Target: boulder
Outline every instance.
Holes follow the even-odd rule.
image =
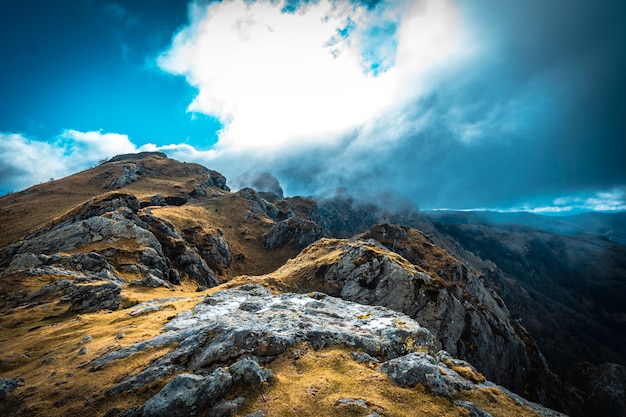
[[[242,359],[230,366],[229,369],[233,377],[233,384],[242,383],[248,386],[258,386],[269,380],[273,375],[272,371],[260,367],[258,363],[251,359]]]
[[[147,417],[164,417],[168,416],[175,417],[184,417],[195,414],[198,388],[205,378],[191,374],[180,374],[175,377],[166,384],[164,388],[146,402],[143,408],[143,415]]]

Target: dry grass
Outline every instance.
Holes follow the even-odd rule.
[[[137,373],[148,366],[152,361],[166,353],[171,347],[147,350],[92,373],[87,364],[104,353],[148,339],[160,334],[162,325],[181,311],[192,308],[203,297],[194,291],[195,286],[184,284],[176,290],[131,287],[123,289],[122,298],[130,305],[156,298],[177,296],[183,299],[168,303],[164,309],[144,315],[132,317],[128,314],[129,310],[108,311],[86,314],[76,314],[68,311],[68,304],[55,301],[29,306],[21,306],[5,311],[0,320],[0,375],[5,378],[22,377],[26,385],[10,395],[2,407],[3,415],[38,416],[61,415],[70,416],[101,415],[112,407],[126,408],[141,403],[154,394],[164,381],[122,396],[108,397],[104,395],[105,391],[123,378]],[[83,355],[77,354],[83,346],[89,350]],[[90,336],[91,340],[83,341],[85,336]]]
[[[366,416],[374,412],[386,417],[425,416],[469,416],[469,412],[462,408],[454,405],[451,400],[435,396],[427,389],[419,385],[413,388],[403,388],[396,385],[388,377],[371,366],[354,361],[349,348],[339,346],[316,351],[303,344],[266,366],[274,371],[276,376],[251,396],[249,392],[235,392],[234,396],[241,394],[247,398],[243,408],[238,415],[242,416],[255,411],[262,410],[267,411],[268,416],[297,416],[301,417],[316,416]],[[456,399],[473,401],[496,417],[531,416],[536,417],[536,414],[520,406],[496,389],[461,392]],[[366,406],[355,403],[341,405],[340,400],[347,398],[365,401]]]
[[[234,259],[221,278],[223,282],[239,275],[260,275],[269,273],[275,270],[285,263],[288,259],[297,255],[298,251],[288,247],[269,252],[264,247],[264,236],[274,223],[266,217],[256,217],[245,219],[250,202],[242,198],[236,198],[229,195],[211,198],[194,205],[186,205],[178,207],[158,207],[152,208],[152,213],[169,221],[179,230],[198,226],[206,228],[220,228],[223,232],[231,250]]]
[[[106,163],[61,179],[39,184],[22,191],[13,193],[0,198],[0,248],[18,240],[25,235],[47,224],[50,220],[61,216],[73,208],[98,195],[111,191],[108,187],[114,176],[119,176],[123,166],[136,161],[121,161]],[[207,176],[199,173],[200,166],[196,164],[188,164],[153,156],[148,156],[140,161],[145,165],[146,173],[139,176],[136,181],[115,191],[134,194],[141,199],[157,194],[165,196],[176,196],[187,194],[195,189],[196,183],[205,180]],[[215,190],[218,194],[222,191]]]

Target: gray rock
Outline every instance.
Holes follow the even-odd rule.
[[[316,293],[310,295],[294,294],[283,294],[275,296],[267,289],[258,285],[245,285],[234,289],[220,291],[208,297],[191,311],[182,312],[164,326],[165,332],[155,338],[129,346],[94,359],[91,366],[98,368],[112,361],[130,356],[147,348],[177,343],[174,349],[156,361],[141,373],[119,383],[116,391],[138,387],[166,374],[181,370],[192,372],[219,364],[231,364],[240,358],[254,355],[261,358],[279,355],[298,342],[308,342],[315,348],[344,344],[378,357],[391,358],[405,354],[405,342],[409,337],[426,350],[435,344],[431,334],[405,315],[382,307],[361,305]],[[263,381],[269,377],[269,373],[258,368],[250,361],[234,366],[234,374],[249,381]],[[241,309],[241,304],[256,304],[256,309]]]
[[[470,413],[470,417],[492,417],[491,414],[483,410],[472,402],[466,401],[456,400],[458,401],[454,401],[454,404],[465,409]]]
[[[340,254],[338,261],[330,265],[324,265],[312,272],[308,281],[315,290],[315,283],[333,295],[352,301],[370,305],[381,305],[407,314],[432,332],[438,341],[437,348],[447,350],[453,357],[460,357],[474,365],[484,375],[517,391],[545,399],[549,371],[545,362],[533,341],[523,328],[511,320],[501,299],[485,288],[478,275],[452,257],[448,258],[449,264],[439,273],[446,277],[447,281],[431,278],[375,240],[320,240],[310,250],[337,250]],[[391,225],[381,225],[361,237],[375,236],[400,254],[404,254],[418,265],[420,259],[419,248],[412,249],[407,240],[409,230]],[[302,256],[306,258],[306,249]]]
[[[199,409],[207,409],[216,403],[228,392],[232,385],[232,377],[229,372],[222,368],[217,368],[213,373],[205,378],[204,379],[198,388],[197,393],[198,398],[197,403]]]
[[[141,220],[147,224],[150,230],[158,240],[162,249],[162,253],[168,258],[172,266],[172,273],[168,270],[163,270],[164,276],[169,276],[169,281],[175,284],[179,283],[179,278],[176,274],[175,270],[186,273],[190,278],[199,284],[211,287],[218,285],[218,281],[213,272],[199,253],[196,248],[191,246],[183,239],[170,222],[145,213],[141,215]]]
[[[162,195],[160,194],[156,194],[150,198],[150,205],[155,206],[162,206],[166,205],[165,201]]]
[[[289,245],[291,247],[297,249],[301,249],[318,240],[326,236],[322,227],[314,222],[304,219],[298,216],[294,216],[279,222],[272,226],[268,232],[264,236],[264,244],[266,249],[272,250]]]
[[[168,282],[150,273],[142,280],[136,280],[131,282],[131,285],[140,285],[155,288],[159,287],[172,288],[172,285]]]
[[[114,189],[123,187],[137,180],[139,174],[141,170],[139,166],[135,163],[130,163],[122,166],[122,170],[118,177],[115,178],[110,182],[109,187]]]
[[[269,414],[265,411],[261,410],[254,412],[246,415],[245,417],[265,417]]]
[[[379,305],[403,312],[409,312],[416,302],[416,290],[419,283],[429,280],[428,276],[418,271],[407,263],[404,266],[384,252],[387,250],[374,240],[365,242],[353,241],[336,241],[343,252],[339,260],[324,271],[321,275],[321,279],[337,288],[338,295],[347,300],[369,305]]]
[[[207,174],[207,178],[204,185],[211,187],[215,187],[222,190],[230,191],[230,188],[226,185],[227,181],[225,177],[219,172],[202,167],[201,169],[204,171],[200,172]]]
[[[78,351],[77,355],[85,355],[88,351],[88,347],[85,346],[83,347]]]
[[[352,352],[352,356],[354,360],[361,363],[374,364],[379,363],[379,360],[371,356],[366,353],[356,352]]]
[[[196,227],[184,229],[182,232],[187,242],[194,246],[210,268],[220,273],[224,273],[226,268],[232,263],[233,257],[229,245],[225,238],[222,230],[218,228],[204,227],[196,226]]]
[[[0,378],[0,399],[4,397],[7,394],[15,390],[19,386],[24,383],[24,379],[18,377],[18,378],[9,379],[5,378]]]
[[[339,400],[338,400],[335,405],[355,405],[359,407],[365,408],[369,407],[366,401],[362,399],[344,398]]]
[[[435,395],[449,397],[455,392],[443,380],[442,375],[448,371],[441,372],[441,368],[433,357],[420,353],[412,353],[407,355],[384,362],[379,366],[379,370],[387,374],[394,382],[403,387],[412,387],[418,384],[428,387]]]
[[[77,285],[71,293],[71,303],[70,310],[79,313],[89,313],[105,309],[112,310],[116,310],[119,306],[121,302],[121,289],[117,284],[110,283],[95,285]]]
[[[198,397],[197,392],[204,379],[203,377],[191,374],[180,374],[175,377],[166,384],[164,388],[146,402],[143,408],[143,415],[146,417],[164,417],[168,416],[175,417],[185,417],[195,414],[197,408],[196,404]]]
[[[238,397],[233,400],[227,400],[218,402],[211,410],[208,417],[231,417],[235,416],[237,412],[243,405],[244,401],[244,397]]]
[[[269,380],[273,376],[273,372],[267,369],[261,368],[256,361],[249,359],[242,359],[229,366],[229,371],[231,372],[233,379],[233,383],[242,383],[251,386],[258,386]]]

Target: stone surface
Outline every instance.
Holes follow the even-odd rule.
[[[270,230],[264,235],[264,244],[266,249],[273,250],[285,246],[289,246],[295,249],[301,249],[325,236],[325,234],[321,226],[311,221],[302,218],[298,216],[294,216],[279,222],[272,226]]]
[[[9,379],[5,378],[0,378],[0,399],[4,397],[7,394],[15,390],[19,386],[24,383],[23,379],[18,377],[18,378]]]
[[[196,413],[197,390],[205,378],[191,374],[180,374],[175,377],[166,384],[164,388],[146,402],[143,408],[143,415],[147,417],[163,417],[167,416],[176,417],[186,417]]]
[[[148,348],[177,343],[176,347],[140,373],[120,382],[114,391],[135,388],[178,371],[192,372],[216,365],[231,365],[239,359],[253,355],[259,357],[273,357],[282,353],[298,342],[309,342],[315,349],[342,344],[348,345],[380,358],[393,358],[407,353],[407,339],[412,340],[415,346],[421,346],[425,349],[434,347],[434,340],[431,334],[414,321],[402,314],[382,307],[362,305],[317,293],[272,295],[270,291],[260,285],[245,285],[234,289],[220,291],[210,296],[192,310],[181,313],[164,326],[164,333],[150,340],[134,344],[104,355],[92,361],[92,368],[97,369],[112,361],[127,357]],[[243,378],[264,380],[270,376],[260,371],[251,372],[251,367],[240,364],[234,368]]]
[[[233,377],[233,383],[242,383],[251,386],[258,386],[269,380],[273,375],[272,371],[261,368],[256,361],[249,359],[243,359],[228,367]]]
[[[448,280],[429,276],[419,267],[394,253],[374,239],[361,240],[322,239],[303,251],[292,263],[298,265],[300,257],[305,264],[311,253],[337,251],[339,257],[328,265],[321,265],[309,272],[308,286],[313,289],[318,288],[351,301],[369,305],[380,305],[405,313],[430,330],[437,339],[437,347],[471,363],[488,378],[536,400],[546,400],[550,374],[544,360],[533,341],[522,327],[509,318],[506,308],[501,300],[492,296],[476,274],[450,257],[449,262],[441,272]],[[375,235],[385,242],[390,238],[395,245],[406,249],[408,242],[401,243],[407,231],[396,226],[382,225]],[[415,260],[418,256],[407,251],[401,251]]]
[[[121,300],[121,288],[117,285],[113,283],[105,283],[97,285],[77,285],[71,293],[71,303],[70,310],[79,313],[88,313],[106,309],[111,310],[115,310],[119,307]]]

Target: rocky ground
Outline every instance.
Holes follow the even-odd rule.
[[[551,373],[533,339],[511,315],[502,297],[488,284],[493,277],[448,253],[421,231],[389,224],[379,225],[348,239],[330,238],[338,210],[320,210],[314,200],[245,188],[231,193],[222,175],[195,164],[182,164],[162,154],[122,155],[83,173],[2,198],[4,238],[0,252],[0,407],[3,415],[77,415],[136,416],[194,415],[219,416],[323,415],[370,416],[447,415],[467,416],[562,415],[536,403],[563,409],[569,404],[559,379]],[[602,396],[595,383],[599,378],[589,378],[590,389]],[[619,370],[606,370],[601,377],[618,376]],[[70,194],[74,188],[85,194]]]

